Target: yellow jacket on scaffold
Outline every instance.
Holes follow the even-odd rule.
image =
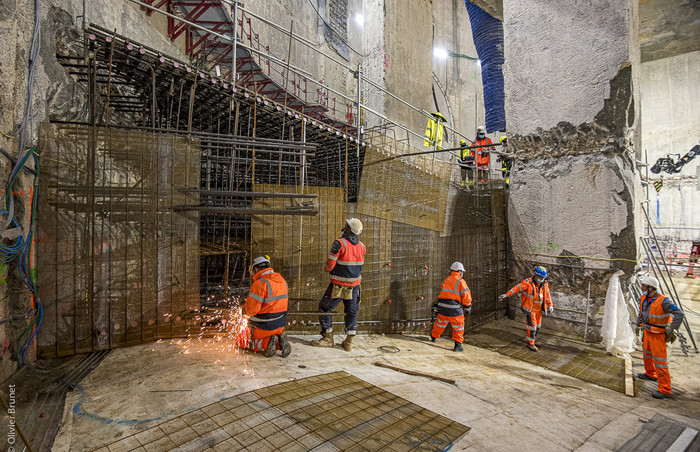
[[[443,124],[447,121],[442,114],[438,113],[433,113],[434,117],[429,119],[426,129],[425,134],[424,146],[430,148],[434,146],[434,142],[437,142],[437,149],[442,149],[442,144],[444,128]]]

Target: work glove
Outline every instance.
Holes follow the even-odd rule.
[[[437,304],[433,304],[432,309],[432,314],[437,314],[439,311]]]
[[[471,314],[471,305],[469,306],[467,306],[463,308],[464,313],[467,314]]]
[[[669,343],[673,343],[676,341],[677,337],[675,331],[670,328],[666,328],[665,335],[665,342]]]
[[[546,309],[546,310],[549,315],[553,314],[553,306],[548,306]]]
[[[508,298],[508,295],[506,294],[502,294],[499,296],[499,300],[504,300]]]

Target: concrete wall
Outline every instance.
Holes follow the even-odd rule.
[[[642,147],[648,154],[649,165],[653,165],[659,158],[671,154],[685,155],[692,147],[700,143],[700,51],[645,63],[641,65]],[[666,239],[670,247],[677,246],[679,252],[687,253],[692,240],[700,240],[700,197],[697,174],[700,158],[696,159],[686,165],[679,174],[671,175],[663,172],[657,175],[650,173],[651,181],[663,180],[664,185],[658,194],[659,202],[659,225],[655,226],[658,237]],[[650,188],[650,215],[655,225],[657,216],[656,190]]]
[[[33,129],[28,138],[28,145],[38,144],[38,124],[51,118],[83,121],[88,119],[83,90],[57,61],[56,54],[80,36],[82,0],[52,0],[40,2],[41,28],[41,48],[37,63],[33,102]],[[28,59],[34,24],[34,2],[30,0],[1,0],[0,5],[0,41],[4,44],[0,55],[0,131],[15,137],[17,128],[25,114],[28,80]],[[170,55],[181,57],[181,42],[172,43],[164,34],[166,23],[163,17],[149,18],[132,3],[124,0],[112,0],[107,8],[103,2],[89,2],[88,16],[91,22],[124,35],[130,36]],[[26,312],[30,306],[29,293],[19,279],[16,261],[9,265],[7,279],[0,287],[0,319]],[[5,380],[16,368],[15,356],[19,338],[30,321],[22,319],[0,324],[0,338],[2,345],[0,356],[0,380]],[[17,195],[15,216],[27,232],[29,225],[29,197]],[[28,193],[34,178],[22,174],[15,183],[13,191]],[[9,139],[3,136],[0,140],[0,147],[17,157],[19,144],[18,139]],[[12,167],[3,156],[0,160],[0,185],[5,189]],[[33,347],[28,354],[28,360],[33,360],[35,356]],[[37,212],[39,222],[41,212]]]
[[[476,128],[485,122],[481,73],[481,67],[477,61],[456,57],[439,58],[433,55],[433,70],[441,85],[434,87],[438,104],[452,126],[470,139],[474,139]],[[473,41],[470,20],[463,0],[440,0],[433,3],[434,47],[440,47],[455,53],[477,58],[478,56]],[[461,138],[450,135],[449,144],[457,147]],[[444,92],[449,107],[448,111],[444,108]],[[497,135],[488,135],[497,142]],[[440,92],[440,87],[445,91]]]
[[[634,165],[635,142],[639,140],[638,73],[639,56],[636,26],[638,21],[635,1],[597,0],[594,4],[568,0],[557,2],[526,2],[504,0],[506,112],[509,132],[514,133],[508,147],[517,153],[511,183],[509,218],[513,255],[513,284],[531,275],[533,265],[542,264],[549,268],[555,306],[580,312],[559,311],[554,314],[564,320],[548,320],[548,328],[557,328],[582,335],[588,283],[591,282],[592,312],[596,314],[603,305],[609,277],[617,268],[632,274],[636,252],[635,205],[639,185]]]

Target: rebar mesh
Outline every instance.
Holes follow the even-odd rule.
[[[187,313],[199,305],[199,285],[198,248],[190,244],[199,237],[198,214],[194,212],[174,212],[173,206],[195,201],[186,199],[180,189],[199,185],[198,140],[142,132],[43,124],[41,130],[42,170],[38,211],[38,274],[45,314],[38,348],[43,357],[61,356],[140,343],[185,334]]]

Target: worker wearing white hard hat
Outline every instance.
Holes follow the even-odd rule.
[[[351,351],[353,339],[357,331],[357,313],[359,309],[361,275],[366,249],[359,236],[364,228],[360,219],[350,217],[342,229],[342,236],[334,241],[327,259],[325,269],[330,275],[330,283],[319,304],[319,312],[330,312],[342,301],[344,306],[346,339],[341,344],[345,351]],[[331,316],[320,315],[320,319],[322,339],[311,341],[312,346],[332,348],[334,344]]]
[[[657,390],[651,396],[661,399],[671,397],[672,389],[667,357],[667,347],[666,343],[675,340],[675,335],[674,331],[678,329],[684,318],[684,313],[675,303],[659,292],[660,286],[658,279],[649,275],[640,278],[642,293],[637,324],[643,331],[643,359],[645,372],[637,375],[640,380],[657,381]]]
[[[452,338],[454,342],[454,346],[453,351],[458,352],[464,351],[462,347],[465,323],[464,313],[470,314],[472,298],[469,287],[463,277],[465,269],[461,262],[454,262],[450,267],[450,274],[441,284],[439,298],[437,304],[438,312],[431,333],[431,341],[435,342],[441,335],[449,323],[452,327]]]

